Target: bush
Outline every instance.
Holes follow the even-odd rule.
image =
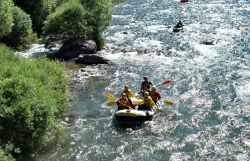
[[[102,48],[104,45],[104,40],[102,36],[103,32],[109,24],[111,20],[112,16],[112,4],[111,0],[91,0],[93,1],[85,0],[70,0],[65,3],[57,9],[54,13],[50,15],[45,23],[44,30],[44,35],[49,42],[58,41],[66,41],[72,38],[82,37],[88,39],[93,39],[97,43],[98,49]]]
[[[13,25],[13,15],[12,17],[13,4],[12,0],[0,0],[0,39],[4,36],[5,36],[11,32],[11,29]]]
[[[53,14],[50,15],[45,23],[44,30],[44,35],[49,38],[47,39],[49,42],[58,41],[63,41],[68,40],[72,38],[83,37],[89,37],[89,36],[93,31],[93,29],[88,25],[87,18],[87,13],[85,8],[81,4],[78,0],[69,0],[71,1],[67,2],[58,8],[56,10]]]
[[[94,32],[100,32],[102,33],[107,27],[109,25],[112,18],[112,0],[91,0],[93,1],[85,0],[81,0],[82,4],[88,8],[88,24],[93,26],[94,28]]]
[[[0,147],[0,161],[15,161],[15,160],[10,154],[6,152]]]
[[[27,13],[31,15],[31,17],[33,24],[34,29],[39,35],[43,32],[42,31],[43,24],[46,19],[48,15],[55,11],[56,7],[57,7],[60,0],[14,0],[14,3],[19,6]]]
[[[88,9],[88,24],[93,28],[93,32],[92,32],[90,37],[89,38],[94,40],[96,43],[99,50],[103,48],[104,46],[104,40],[102,36],[102,34],[110,23],[110,22],[112,18],[112,0],[91,0],[93,1],[85,0],[81,0],[81,1],[84,6],[85,4]]]
[[[18,7],[14,7],[13,13],[14,21],[14,25],[12,28],[12,29],[11,33],[3,39],[4,43],[8,45],[9,46],[16,48],[23,48],[28,45],[29,45],[35,40],[35,36],[32,32],[32,22],[30,16],[24,12],[21,8]]]
[[[21,153],[29,152],[34,149],[40,148],[49,144],[62,132],[62,126],[58,123],[57,119],[64,109],[67,101],[66,88],[66,80],[64,75],[64,71],[58,64],[51,62],[44,58],[34,59],[28,59],[20,58],[14,55],[13,51],[1,45],[0,46],[0,64],[2,65],[0,71],[0,123],[2,127],[0,129],[0,146],[3,146],[7,144],[13,144],[14,148],[12,149],[20,149]]]

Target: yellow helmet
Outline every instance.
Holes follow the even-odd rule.
[[[149,95],[149,93],[148,92],[144,92],[144,97],[148,97]]]
[[[154,91],[156,91],[156,86],[152,86],[151,90]]]
[[[122,96],[127,96],[126,93],[122,93]]]

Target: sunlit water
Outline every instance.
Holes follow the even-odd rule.
[[[250,160],[250,48],[250,0],[193,0],[189,3],[182,4],[177,0],[129,0],[116,6],[114,11],[113,20],[106,32],[107,48],[101,53],[111,61],[111,65],[100,65],[79,70],[77,77],[78,83],[72,93],[72,98],[68,110],[76,115],[69,121],[71,133],[64,138],[63,144],[52,148],[49,152],[34,155],[34,160],[45,161],[112,161],[131,161],[162,161],[171,160],[175,161],[208,160]],[[105,96],[105,92],[111,92],[118,97],[124,85],[129,85],[133,91],[138,91],[143,75],[147,75],[156,85],[168,79],[174,80],[169,86],[158,87],[164,99],[174,100],[174,106],[161,105],[165,114],[157,114],[152,121],[138,127],[124,128],[115,124],[112,117],[117,107],[108,107],[104,104],[109,100]],[[180,19],[185,20],[184,32],[172,33],[171,27]],[[214,45],[203,45],[203,41],[213,41]]]

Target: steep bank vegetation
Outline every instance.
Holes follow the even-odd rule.
[[[0,41],[2,37],[8,35],[11,31],[11,29],[13,25],[13,14],[12,16],[13,8],[14,4],[13,4],[12,0],[0,0]]]
[[[59,65],[44,58],[34,59],[26,59],[16,56],[13,51],[2,45],[1,44],[0,49],[1,56],[0,61],[1,65],[0,74],[0,146],[5,149],[11,145],[12,148],[6,151],[17,153],[15,152],[26,153],[32,151],[30,150],[38,149],[45,146],[54,141],[62,130],[62,126],[58,123],[57,119],[66,106],[67,99],[66,82],[64,71]]]
[[[48,16],[47,20],[44,27],[44,36],[47,42],[56,42],[60,41],[61,42],[66,41],[73,38],[82,37],[93,40],[97,43],[98,49],[103,48],[104,44],[104,40],[102,34],[111,21],[112,13],[112,4],[111,0],[94,0],[90,1],[84,0],[69,0],[57,8],[55,12]]]
[[[0,41],[11,47],[18,49],[23,49],[36,41],[36,35],[43,38],[45,43],[49,45],[54,43],[63,42],[73,38],[82,37],[86,39],[92,39],[97,43],[98,49],[102,49],[105,43],[102,34],[111,21],[113,4],[118,1],[110,0],[90,0],[92,1],[84,0],[36,0],[38,1],[30,0],[26,0],[22,1],[18,0],[0,0]]]

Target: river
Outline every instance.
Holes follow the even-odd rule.
[[[112,62],[108,65],[89,66],[81,70],[77,70],[74,76],[77,82],[71,92],[72,97],[69,103],[69,111],[75,115],[69,122],[69,134],[64,137],[63,143],[59,144],[45,152],[33,155],[34,161],[142,161],[160,161],[223,160],[236,160],[243,161],[250,160],[250,23],[250,0],[193,0],[188,3],[181,3],[177,0],[128,0],[116,6],[114,10],[112,22],[104,34],[108,45],[102,52],[103,56]],[[133,91],[138,91],[144,75],[148,76],[151,81],[157,84],[169,79],[174,80],[169,86],[162,86],[158,88],[164,99],[169,99],[175,101],[172,106],[162,104],[163,114],[157,114],[152,121],[147,122],[141,126],[124,128],[117,125],[113,120],[113,115],[117,107],[109,107],[105,105],[109,100],[105,97],[105,93],[110,92],[118,97],[124,85],[129,85]],[[179,19],[184,20],[184,32],[174,33],[170,27],[175,25]],[[205,41],[212,42],[214,45],[204,45]]]

